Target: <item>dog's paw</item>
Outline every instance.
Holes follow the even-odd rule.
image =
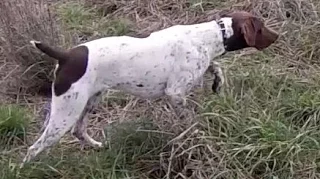
[[[35,45],[40,44],[42,44],[40,43],[42,42],[33,40],[29,42],[35,47],[38,47]]]
[[[21,164],[20,162],[19,169],[20,169],[24,168],[25,164],[23,161]]]
[[[99,149],[105,146],[104,145],[102,142],[95,141],[92,139],[89,144],[90,144],[91,147]]]
[[[105,145],[101,142],[97,142],[95,145],[96,148],[103,148],[104,146]]]

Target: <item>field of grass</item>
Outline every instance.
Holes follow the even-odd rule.
[[[320,178],[320,44],[317,39],[320,34],[320,25],[319,21],[320,3],[316,0],[162,0],[155,1],[151,0],[91,0],[86,1],[76,0],[31,0],[35,3],[27,3],[23,0],[5,0],[0,3],[0,22],[5,25],[0,28],[0,178]],[[275,45],[261,52],[250,49],[227,54],[217,60],[223,65],[226,81],[220,95],[213,94],[208,87],[212,81],[207,77],[205,89],[197,89],[188,101],[188,107],[196,116],[183,121],[176,119],[170,109],[166,108],[166,98],[151,102],[120,93],[111,91],[103,97],[101,104],[90,115],[89,134],[99,140],[108,140],[108,147],[100,149],[86,148],[81,151],[79,143],[69,134],[50,150],[43,153],[22,169],[18,168],[28,148],[39,135],[44,119],[44,105],[51,100],[47,90],[52,78],[53,60],[34,49],[27,42],[32,39],[44,41],[60,47],[70,47],[75,44],[100,37],[120,35],[145,36],[153,31],[177,24],[184,24],[207,21],[226,11],[239,10],[248,10],[265,19],[267,25],[278,31],[282,35]]]

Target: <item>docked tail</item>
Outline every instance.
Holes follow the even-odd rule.
[[[44,53],[53,58],[58,60],[59,64],[62,62],[67,60],[68,53],[66,52],[54,49],[46,44],[45,44],[41,42],[32,40],[32,41],[29,42],[35,47],[42,51]]]

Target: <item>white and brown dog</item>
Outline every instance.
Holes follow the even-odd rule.
[[[194,85],[200,81],[212,60],[228,51],[233,51],[249,47],[253,47],[259,50],[266,48],[276,41],[278,34],[265,26],[263,22],[248,12],[235,12],[226,15],[215,21],[191,25],[178,25],[155,32],[145,38],[138,38],[123,36],[102,38],[81,44],[69,50],[58,50],[38,41],[30,41],[34,46],[46,54],[58,60],[55,72],[54,81],[52,85],[52,97],[50,119],[40,138],[29,148],[26,156],[23,161],[22,165],[32,159],[42,151],[58,142],[72,127],[73,135],[79,139],[82,143],[86,142],[93,146],[100,147],[104,145],[91,138],[86,131],[85,115],[92,107],[100,94],[109,89],[116,89],[143,98],[158,98],[165,95],[169,97],[171,103],[178,115],[185,104],[185,97]],[[215,78],[212,88],[217,92],[223,82],[223,76],[219,65],[214,63]]]

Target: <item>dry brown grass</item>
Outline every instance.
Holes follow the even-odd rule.
[[[186,24],[197,23],[205,21],[214,19],[216,14],[223,12],[228,11],[228,9],[218,8],[224,6],[224,2],[218,3],[213,1],[206,3],[193,4],[192,1],[184,0],[169,0],[155,1],[141,0],[121,1],[113,0],[109,1],[100,0],[96,1],[86,1],[87,6],[93,6],[97,9],[104,15],[108,17],[123,17],[132,21],[135,26],[135,31],[134,35],[140,36],[144,36],[154,31],[178,24]]]
[[[131,96],[111,91],[104,98],[101,104],[90,116],[90,122],[89,133],[93,135],[95,139],[101,139],[103,134],[101,128],[115,122],[124,122],[139,119],[152,119],[160,134],[166,134],[170,136],[170,140],[163,145],[161,151],[152,158],[144,158],[138,159],[135,168],[139,169],[139,176],[157,178],[246,178],[277,177],[282,167],[272,166],[280,169],[269,169],[270,161],[279,159],[271,153],[264,156],[259,150],[268,147],[268,143],[255,147],[244,145],[243,149],[229,148],[242,143],[229,144],[223,140],[223,136],[228,136],[235,131],[233,127],[244,122],[251,123],[252,119],[238,118],[239,122],[234,122],[227,116],[221,121],[216,117],[212,123],[218,127],[209,131],[207,125],[211,119],[198,116],[190,118],[182,122],[176,119],[166,105],[166,101],[142,101]],[[313,79],[310,74],[319,70],[320,44],[316,39],[320,36],[319,9],[319,2],[310,0],[231,0],[227,1],[199,0],[86,0],[85,5],[100,13],[100,17],[108,19],[121,18],[129,20],[133,30],[129,35],[140,36],[145,36],[154,31],[178,24],[190,24],[211,20],[226,12],[236,10],[245,10],[250,11],[266,20],[266,24],[280,32],[281,36],[277,43],[265,51],[266,56],[251,58],[250,54],[255,51],[243,51],[236,55],[231,53],[221,60],[232,61],[231,65],[226,63],[226,72],[239,69],[240,72],[258,61],[264,62],[264,59],[272,59],[272,76],[276,77],[285,74],[293,74],[295,78]],[[52,68],[51,60],[29,47],[28,42],[30,38],[41,39],[59,46],[70,46],[59,40],[63,34],[48,9],[44,1],[36,0],[35,4],[26,2],[22,0],[0,2],[0,14],[0,18],[6,26],[0,29],[4,35],[0,41],[3,55],[1,67],[6,67],[3,80],[8,82],[8,78],[18,80],[8,72],[13,69],[13,74],[18,75],[27,89],[49,81]],[[318,172],[313,168],[312,163],[303,164],[299,163],[292,165],[298,171],[282,175],[286,177],[319,177]],[[18,103],[26,103],[38,116],[43,98],[27,96],[26,100],[18,100]],[[197,92],[197,100],[189,99],[190,109],[198,113],[202,112],[204,104],[202,104],[208,93],[201,94]],[[230,110],[236,102],[228,104],[228,93],[225,99],[219,105],[227,104],[223,111],[238,117],[237,113]],[[78,147],[69,143],[72,139],[68,137],[62,141],[63,149]],[[29,132],[29,139],[34,139],[38,134],[39,127],[35,125]],[[231,90],[237,83],[230,80],[227,84]],[[247,148],[252,148],[248,154],[238,157]],[[10,13],[13,8],[17,16],[1,16]],[[264,169],[259,167],[263,161],[269,166]],[[240,59],[248,62],[244,66],[237,61]],[[282,172],[291,171],[288,164]],[[284,153],[285,149],[279,149],[279,154]],[[14,4],[24,4],[23,8]],[[255,112],[261,107],[252,108]],[[22,70],[29,70],[22,75]],[[230,128],[223,129],[225,124]],[[30,11],[34,9],[40,9],[40,11]],[[243,136],[251,137],[249,133]],[[245,158],[250,158],[246,164]],[[251,81],[258,81],[252,77]],[[263,122],[263,118],[256,120]],[[80,4],[84,1],[75,1]],[[290,159],[289,165],[294,160]],[[217,116],[223,115],[212,113]],[[31,104],[30,99],[35,103]]]
[[[263,0],[232,0],[219,2],[212,0],[165,0],[159,1],[139,0],[123,1],[113,0],[109,1],[100,0],[96,1],[85,1],[88,5],[93,6],[101,11],[106,17],[123,17],[131,20],[135,26],[135,35],[145,36],[154,31],[168,27],[177,24],[189,24],[202,22],[212,20],[216,18],[221,14],[235,10],[246,10],[251,12],[260,17],[264,18],[267,25],[279,31],[282,35],[280,40],[274,48],[276,53],[281,54],[294,62],[298,62],[302,61],[309,62],[313,59],[318,59],[319,49],[319,43],[312,41],[319,35],[317,29],[319,29],[318,16],[319,4],[311,0],[273,0],[269,1]]]
[[[53,71],[54,60],[44,56],[35,49],[31,47],[29,41],[33,39],[45,41],[55,46],[56,45],[61,44],[61,32],[56,22],[56,20],[49,7],[48,1],[39,0],[35,0],[31,2],[22,0],[15,0],[9,1],[5,0],[0,2],[0,21],[2,25],[0,29],[0,41],[2,52],[1,64],[4,69],[5,76],[3,76],[2,80],[6,89],[4,89],[5,93],[13,95],[24,94],[26,93],[34,95],[40,91],[46,91],[43,93],[48,93],[47,90],[50,86],[52,69]],[[18,96],[12,96],[15,98]]]

